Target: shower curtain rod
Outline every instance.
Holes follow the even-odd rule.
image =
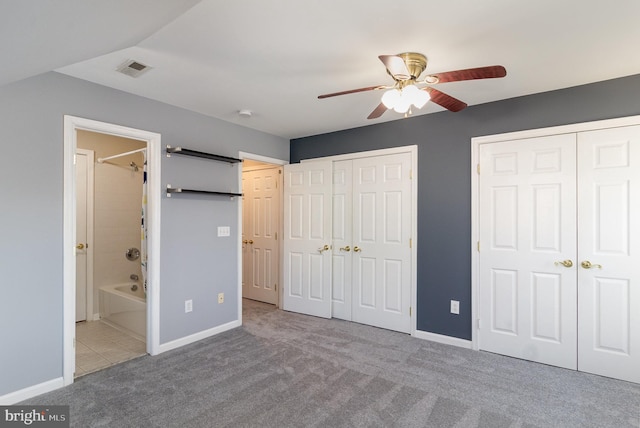
[[[110,156],[109,157],[99,158],[97,160],[98,163],[103,163],[104,161],[124,156],[147,150],[145,149],[147,148],[143,148],[139,149],[123,153]]]

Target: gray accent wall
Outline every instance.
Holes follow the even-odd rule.
[[[471,253],[473,246],[471,240],[471,137],[615,118],[640,114],[640,74],[628,77],[469,107],[460,113],[443,112],[326,134],[291,140],[291,163],[311,158],[408,145],[418,145],[418,213],[417,330],[471,340]],[[460,315],[449,314],[450,300],[460,300]],[[362,105],[362,114],[366,115],[373,106]],[[388,111],[385,115],[396,114]]]
[[[63,368],[63,251],[63,115],[70,115],[160,133],[163,145],[179,146],[234,157],[241,151],[287,160],[289,156],[289,144],[287,140],[133,95],[52,72],[0,87],[0,181],[2,188],[0,205],[0,396],[61,377]],[[161,209],[160,343],[165,343],[217,327],[238,319],[237,306],[238,239],[238,199],[183,195],[168,199],[162,194]],[[162,159],[162,185],[239,191],[237,165],[176,156]],[[217,238],[217,226],[230,226],[232,238]],[[185,315],[183,302],[193,298],[193,312]],[[217,305],[218,292],[225,292],[225,304]]]

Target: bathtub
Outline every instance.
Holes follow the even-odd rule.
[[[133,283],[121,284],[109,285],[100,287],[100,291],[99,304],[101,321],[125,332],[141,340],[146,341],[146,301],[142,287],[138,286],[136,292],[131,290]]]

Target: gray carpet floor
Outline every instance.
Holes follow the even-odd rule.
[[[476,351],[463,349],[413,338],[407,335],[343,321],[322,319],[275,310],[272,306],[245,300],[242,327],[154,357],[145,356],[80,378],[72,385],[32,399],[23,404],[70,405],[71,426],[78,427],[459,427],[640,427],[640,385]]]

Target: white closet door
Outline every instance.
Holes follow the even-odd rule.
[[[247,230],[243,230],[243,297],[276,305],[277,299],[278,263],[279,263],[276,235],[278,229],[280,200],[277,185],[280,167],[243,172],[243,178],[244,207],[243,222]]]
[[[352,160],[345,160],[333,162],[333,203],[332,236],[333,247],[332,256],[332,317],[352,321],[352,243]]]
[[[480,349],[520,358],[573,369],[577,367],[576,342],[577,338],[576,289],[576,205],[575,135],[554,136],[481,145],[480,150],[479,212],[480,247],[479,260],[479,311],[480,315],[479,342]],[[558,263],[564,261],[568,267]]]
[[[284,278],[283,309],[327,318],[331,318],[331,243],[332,161],[316,161],[284,166]]]
[[[579,316],[579,370],[640,383],[640,125],[587,132],[578,134],[579,208],[578,223],[579,233],[579,294],[578,306]],[[588,261],[592,268],[585,268],[581,264]]]
[[[403,153],[391,155],[357,159],[353,159],[353,237],[352,241],[353,275],[353,293],[352,316],[353,321],[406,333],[410,333],[411,251],[410,245],[411,231],[411,154]]]

